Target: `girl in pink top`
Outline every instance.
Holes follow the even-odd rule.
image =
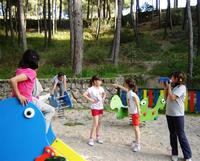
[[[22,57],[22,58],[19,63],[18,69],[16,71],[16,76],[10,79],[10,83],[12,90],[12,95],[13,97],[17,97],[22,105],[26,105],[27,103],[31,101],[32,102],[45,114],[46,124],[46,132],[48,132],[48,129],[50,125],[51,119],[53,116],[55,112],[55,109],[51,106],[43,102],[38,100],[38,99],[33,97],[32,94],[37,73],[36,72],[38,68],[39,56],[34,50],[29,50],[31,49],[27,50],[26,50]]]

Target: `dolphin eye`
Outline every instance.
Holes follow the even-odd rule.
[[[167,103],[166,102],[165,99],[162,99],[161,102],[163,104]]]
[[[146,101],[142,100],[140,104],[142,105],[146,105]]]
[[[25,117],[29,119],[34,117],[35,113],[34,109],[29,107],[30,108],[25,109],[24,114]]]

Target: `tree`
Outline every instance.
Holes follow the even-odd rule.
[[[197,22],[198,36],[198,43],[197,46],[198,44],[197,49],[197,55],[200,55],[200,0],[197,0]]]
[[[174,0],[174,8],[178,8],[178,0]]]
[[[76,76],[82,74],[82,70],[83,52],[83,28],[82,11],[82,2],[79,0],[74,0],[73,6],[74,20],[74,49],[73,66],[73,75]]]
[[[9,19],[9,27],[11,38],[12,42],[13,41],[14,35],[13,27],[12,14],[12,7],[11,0],[8,0],[7,3],[8,7],[7,5],[8,9]]]
[[[170,30],[173,30],[172,20],[171,11],[171,1],[169,0],[166,1],[168,2],[167,5],[168,5],[167,8],[165,20],[165,28],[164,37],[168,36],[167,35],[167,29],[169,26]]]
[[[187,13],[188,14],[187,6],[188,4],[186,0],[186,5],[184,9],[184,15],[183,19],[182,30],[185,30],[185,27],[188,17]]]
[[[5,25],[5,13],[3,0],[0,1],[1,2],[1,6],[3,18],[3,25]]]
[[[97,6],[98,12],[97,10],[98,14],[98,17],[96,29],[96,40],[98,40],[100,32],[101,24],[101,10],[102,0],[97,0]]]
[[[43,21],[44,27],[44,45],[46,49],[48,44],[47,41],[47,24],[46,13],[47,11],[46,0],[44,0],[43,3],[43,15],[44,23]]]
[[[91,0],[88,0],[87,9],[87,19],[89,19],[90,13],[90,4]]]
[[[21,45],[24,51],[25,49],[26,51],[27,47],[26,33],[25,26],[24,12],[23,7],[23,2],[22,0],[18,0],[18,4],[17,5],[18,9],[19,25],[19,33],[20,43],[20,47]]]
[[[51,39],[52,35],[51,30],[52,32],[51,16],[51,0],[48,0],[48,47],[51,43]]]
[[[107,9],[106,16],[109,21],[111,18],[111,11],[110,0],[107,0]]]
[[[113,42],[112,53],[112,60],[114,64],[115,65],[117,66],[119,61],[119,57],[120,41],[121,25],[122,12],[123,6],[123,0],[119,0],[115,1],[117,2],[117,10],[118,8],[117,12],[116,27],[114,38]]]
[[[60,0],[60,4],[59,17],[59,27],[61,24],[62,12],[62,0]]]
[[[131,0],[130,9],[130,13],[132,21],[134,34],[135,34],[135,41],[137,46],[139,46],[139,39],[138,30],[138,26],[136,21],[134,11],[133,13],[134,0]]]
[[[73,0],[68,0],[68,9],[70,24],[70,51],[71,59],[71,63],[73,66],[74,52],[74,22],[73,7]]]
[[[193,49],[193,27],[192,16],[190,4],[190,0],[187,0],[187,6],[186,4],[187,8],[188,22],[188,35],[189,41],[188,46],[189,44],[188,49],[189,49],[188,56],[188,69],[189,79],[191,80],[193,76],[193,54],[194,56]]]

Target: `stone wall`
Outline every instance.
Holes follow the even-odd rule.
[[[73,94],[76,107],[77,106],[88,106],[88,102],[83,98],[82,94],[87,90],[89,83],[89,79],[69,79],[68,88]],[[104,84],[103,86],[107,94],[107,98],[105,102],[108,105],[110,98],[111,100],[112,95],[116,93],[116,91],[112,86],[111,84],[118,82],[119,83],[121,82],[122,84],[123,79],[119,77],[119,78],[108,79],[104,79]],[[0,80],[0,98],[5,98],[10,96],[11,91],[10,86],[8,82],[8,80]],[[43,94],[49,93],[51,88],[52,88],[52,84],[50,79],[40,79],[40,81],[44,89],[44,93]]]

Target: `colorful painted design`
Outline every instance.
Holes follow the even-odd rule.
[[[150,108],[148,107],[149,103],[149,101],[148,97],[143,99],[140,103],[141,112],[140,119],[141,122],[146,121],[156,120],[158,117],[158,113],[159,109],[163,109],[165,105],[165,102],[164,95],[160,95],[155,106],[156,107]],[[121,99],[118,95],[114,95],[112,99],[111,98],[110,106],[112,110],[118,109],[117,110],[116,115],[117,119],[123,119],[123,118],[128,116],[128,107],[123,106]]]
[[[43,115],[39,109],[33,104],[29,102],[26,106],[22,106],[16,98],[11,98],[0,101],[0,129],[3,129],[0,134],[1,142],[2,146],[0,148],[0,155],[2,161],[33,161],[37,158],[42,155],[45,147],[51,146],[54,151],[56,155],[63,156],[69,161],[87,161],[82,158],[79,154],[71,150],[71,148],[66,145],[66,147],[63,141],[62,144],[58,144],[54,149],[54,144],[56,140],[59,140],[55,135],[51,127],[46,135],[46,130],[45,119]],[[63,150],[58,151],[59,148]]]

